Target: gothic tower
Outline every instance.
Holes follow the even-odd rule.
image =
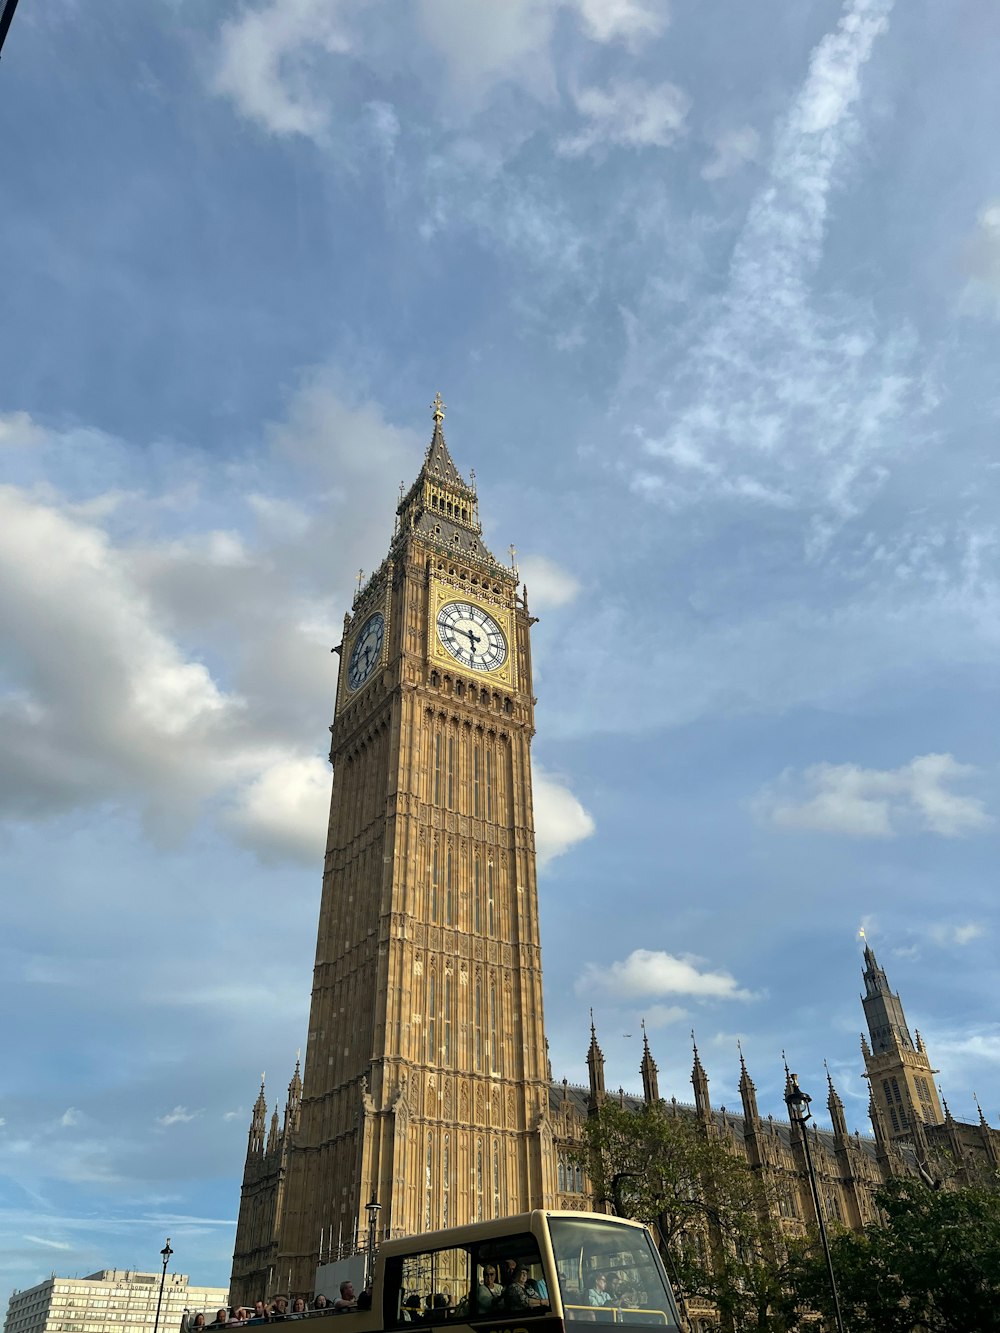
[[[870,946],[866,943],[864,952],[865,966],[863,974],[866,989],[862,999],[871,1047],[862,1037],[862,1048],[873,1101],[880,1111],[891,1138],[911,1137],[915,1131],[914,1117],[918,1116],[922,1125],[940,1125],[944,1120],[929,1058],[918,1031],[915,1044],[911,1037],[899,995],[891,992],[885,973],[879,965]]]
[[[293,1292],[311,1290],[322,1232],[334,1246],[365,1234],[365,1204],[378,1200],[382,1234],[399,1235],[553,1205],[555,1185],[543,1010],[530,765],[534,726],[527,593],[520,595],[517,571],[498,562],[483,544],[476,489],[459,474],[445,442],[438,394],[431,441],[418,477],[400,502],[388,556],[359,590],[344,624],[330,756],[334,773],[302,1098],[278,1228],[277,1274]]]

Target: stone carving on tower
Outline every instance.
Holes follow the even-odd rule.
[[[443,431],[444,406],[438,394],[433,405],[433,435],[418,476],[401,498],[386,560],[359,589],[344,624],[330,756],[334,774],[302,1096],[276,1229],[276,1268],[283,1290],[310,1291],[323,1235],[328,1248],[364,1235],[366,1203],[378,1199],[383,1234],[406,1234],[554,1204],[555,1170],[548,1119],[549,1079],[544,1031],[530,759],[534,723],[528,606],[516,569],[496,561],[482,540],[477,494],[450,457]],[[233,1278],[247,1270],[237,1245]],[[233,1299],[260,1295],[241,1285]]]

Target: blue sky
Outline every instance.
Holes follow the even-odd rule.
[[[867,1130],[859,1050],[861,924],[927,1044],[954,1114],[1000,1116],[1000,1031],[996,969],[998,542],[997,357],[1000,340],[1000,11],[986,0],[808,0],[696,5],[688,0],[370,0],[148,0],[20,6],[0,66],[0,654],[2,965],[7,1056],[0,1114],[0,1280],[10,1287],[109,1265],[155,1268],[165,1235],[194,1281],[226,1283],[248,1118],[261,1068],[281,1097],[304,1038],[320,881],[336,642],[358,568],[372,569],[387,546],[398,485],[418,471],[438,388],[456,463],[476,471],[488,541],[498,555],[512,542],[536,612],[536,786],[547,1019],[555,1075],[581,1081],[593,1005],[612,1086],[639,1087],[639,1019],[645,1016],[665,1093],[686,1099],[694,1027],[716,1104],[736,1105],[739,1037],[766,1111],[781,1112],[781,1050],[819,1101],[827,1059],[854,1125]]]

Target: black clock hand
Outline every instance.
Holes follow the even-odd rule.
[[[477,645],[481,640],[481,636],[475,634],[475,633],[472,629],[468,629],[462,632],[470,639],[470,652],[475,653]]]

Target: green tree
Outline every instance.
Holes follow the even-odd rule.
[[[586,1124],[586,1162],[598,1201],[609,1203],[617,1214],[645,1222],[657,1233],[668,1271],[681,1299],[701,1298],[716,1305],[723,1328],[739,1333],[782,1333],[787,1326],[781,1310],[784,1292],[771,1217],[773,1211],[762,1180],[719,1139],[713,1126],[706,1126],[690,1115],[658,1105],[633,1110],[609,1099]]]
[[[913,1179],[893,1179],[875,1195],[883,1218],[858,1233],[842,1232],[831,1235],[831,1251],[846,1327],[853,1333],[1000,1333],[1000,1194],[979,1188],[935,1190]],[[817,1245],[807,1243],[792,1249],[788,1277],[798,1308],[832,1313],[825,1263]]]

